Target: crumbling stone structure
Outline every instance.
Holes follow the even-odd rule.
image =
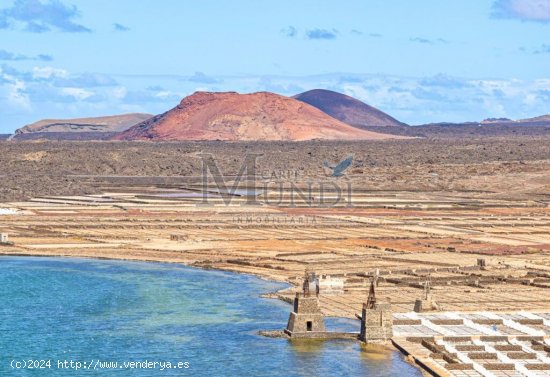
[[[371,283],[368,299],[363,305],[361,317],[361,323],[360,340],[367,343],[382,343],[388,341],[393,335],[393,315],[390,303],[379,303],[376,301],[375,290],[375,283],[373,279]]]
[[[317,295],[322,294],[326,295],[337,294],[344,294],[344,279],[335,277],[328,275],[318,275],[314,272],[307,273],[310,288],[309,286],[310,292],[315,292]]]
[[[293,310],[290,315],[285,332],[292,338],[313,338],[320,337],[325,332],[324,317],[320,311],[317,296],[312,296],[309,287],[310,287],[309,276],[305,275],[308,277],[304,281],[302,294],[297,293],[294,302]]]
[[[440,310],[440,307],[434,299],[431,292],[431,281],[429,277],[424,284],[424,294],[423,298],[416,299],[414,307],[414,311],[418,313],[430,311]]]

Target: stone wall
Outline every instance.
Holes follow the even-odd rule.
[[[297,294],[294,300],[294,306],[289,318],[285,332],[291,337],[310,338],[318,338],[320,333],[325,333],[324,317],[321,313],[318,304],[318,299],[314,296],[305,296]]]
[[[318,301],[317,297],[309,296],[299,296],[297,295],[294,301],[294,312],[302,314],[307,313],[320,313],[318,305]]]
[[[392,327],[393,323],[393,315],[390,304],[376,303],[373,309],[367,309],[366,305],[363,306],[361,324],[361,328],[360,339],[365,342],[369,343],[376,342],[384,342],[390,339],[393,335],[393,331]]]

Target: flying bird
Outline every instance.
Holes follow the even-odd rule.
[[[344,175],[344,173],[351,165],[352,164],[354,155],[350,153],[345,159],[341,161],[337,164],[333,166],[331,166],[326,162],[328,161],[324,161],[323,166],[331,170],[330,176],[335,177],[340,177]]]

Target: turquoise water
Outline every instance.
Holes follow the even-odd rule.
[[[52,375],[155,376],[421,376],[420,372],[405,362],[397,352],[368,353],[358,343],[346,341],[325,341],[291,342],[285,339],[272,339],[258,336],[256,331],[264,329],[280,329],[286,325],[290,305],[274,300],[258,298],[260,294],[280,289],[283,285],[248,276],[215,271],[204,271],[177,265],[79,259],[0,257],[0,376]],[[160,364],[154,369],[131,369],[122,362],[169,362],[177,368],[160,370]],[[12,360],[21,362],[30,360],[50,360],[50,367],[43,362],[44,369],[12,369]],[[353,327],[356,331],[360,325],[355,321],[333,320],[328,322],[331,328]],[[75,368],[80,361],[82,369],[58,369],[58,361],[72,361]],[[103,362],[119,362],[113,369],[98,369]]]

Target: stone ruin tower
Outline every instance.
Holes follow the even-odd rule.
[[[440,307],[434,299],[431,292],[431,278],[429,275],[427,279],[424,283],[424,293],[423,298],[416,299],[414,307],[414,311],[419,313],[429,311],[440,310]]]
[[[393,324],[393,316],[390,303],[379,303],[376,301],[374,280],[372,280],[370,286],[367,302],[363,304],[361,319],[361,323],[360,340],[366,343],[382,343],[388,341],[393,336],[393,332],[392,328]]]
[[[319,308],[318,299],[317,295],[311,295],[310,288],[310,275],[306,273],[306,277],[304,281],[302,294],[297,293],[294,302],[293,310],[290,315],[285,333],[294,338],[313,338],[320,334],[325,332],[324,318]]]

